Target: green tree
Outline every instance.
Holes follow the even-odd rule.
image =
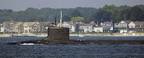
[[[140,8],[136,6],[132,7],[128,12],[129,18],[127,19],[136,20],[134,21],[139,20],[143,20],[144,16],[144,11]]]
[[[71,20],[73,22],[80,22],[84,21],[84,17],[76,16],[77,17],[72,17]]]
[[[103,7],[104,10],[111,13],[111,19],[116,22],[121,20],[123,18],[119,15],[121,15],[121,11],[123,10],[124,6],[120,7],[116,7],[115,5],[107,5]]]
[[[102,9],[101,9],[93,15],[93,18],[95,18],[95,21],[99,22],[99,23],[103,21],[110,21],[111,19],[111,13],[106,11]]]

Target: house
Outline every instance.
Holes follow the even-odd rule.
[[[94,32],[94,26],[97,26],[97,24],[93,21],[89,23],[79,22],[77,22],[71,23],[71,32],[84,32],[85,33],[90,32]]]
[[[94,21],[90,21],[92,22],[88,23],[94,26],[98,26],[98,24]]]
[[[64,27],[66,27],[70,29],[70,32],[78,32],[79,30],[79,25],[78,24],[74,24],[70,22],[65,23],[64,21],[63,26]]]
[[[24,29],[23,24],[23,22],[18,22],[10,21],[6,21],[8,22],[3,22],[3,26],[5,34],[6,33],[23,33],[23,27]]]
[[[103,22],[99,25],[102,27],[103,27],[103,32],[110,32],[114,30],[111,28],[114,28],[113,23],[114,22]]]
[[[72,23],[71,25],[70,32],[80,32],[81,31],[80,26],[80,24],[78,23],[74,24]]]
[[[3,24],[0,24],[0,32],[3,33],[4,31],[4,29]]]
[[[70,32],[77,32],[75,31],[79,28],[77,28],[76,25],[72,24],[70,30]]]
[[[115,24],[115,28],[121,33],[125,33],[128,32],[129,28],[128,30],[128,25],[130,21],[122,21],[117,24]]]
[[[39,33],[40,31],[40,23],[38,22],[24,22],[23,27],[24,25],[24,33]]]
[[[15,23],[17,22],[11,21],[5,21],[7,22],[3,22],[4,32],[7,33],[14,33],[15,32],[14,28],[15,30]]]
[[[24,28],[23,33],[30,33],[30,28],[29,24],[31,23],[25,22],[24,22],[23,26]]]
[[[128,24],[128,25],[131,32],[144,32],[144,22],[142,21],[134,21],[136,22],[133,21]]]
[[[63,22],[62,25],[62,27],[71,28],[71,24],[68,22]],[[58,23],[58,25],[59,25],[59,24]]]
[[[49,22],[40,22],[40,32],[43,33],[47,33],[48,29],[49,26],[50,28],[51,23]]]
[[[24,29],[23,24],[23,22],[15,22],[14,27],[14,29],[13,29],[15,33],[23,33],[23,27]]]
[[[120,21],[116,27],[119,28],[128,28],[128,26],[129,22],[127,21],[121,21],[121,23]]]
[[[40,31],[40,23],[38,22],[34,22],[31,26],[31,33],[39,33]]]
[[[93,31],[96,32],[103,32],[103,27],[94,27]]]
[[[75,32],[76,28],[77,27],[73,24],[69,22],[63,22],[62,26],[68,28],[69,28],[70,32]]]
[[[85,33],[89,32],[93,32],[93,25],[89,24],[81,24],[79,28],[81,32],[85,32]]]

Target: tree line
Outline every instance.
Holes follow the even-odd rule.
[[[27,8],[26,10],[20,11],[14,11],[10,9],[0,9],[0,22],[13,20],[16,21],[25,21],[23,22],[28,21],[52,21],[59,20],[60,14],[61,9],[63,12],[63,20],[66,21],[81,21],[86,22],[95,21],[100,22],[107,21],[111,21],[118,22],[122,20],[126,20],[139,21],[144,21],[144,5],[127,6],[125,5],[121,6],[109,5],[105,5],[104,7],[100,8],[83,7],[71,8],[40,8],[42,9],[34,8]]]

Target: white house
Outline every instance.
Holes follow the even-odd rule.
[[[86,33],[89,32],[93,32],[93,26],[89,24],[83,24],[85,25],[80,25],[80,30],[81,30]]]
[[[128,32],[128,25],[130,21],[122,21],[116,25],[115,26],[119,31],[120,33],[124,33]]]
[[[71,28],[71,24],[67,22],[63,22],[62,24],[62,28],[63,27]],[[59,24],[58,23],[58,25],[59,25]]]
[[[128,24],[129,28],[135,28],[136,25],[133,21]]]
[[[52,24],[49,22],[39,22],[40,24],[40,32],[43,33],[47,33],[48,29],[48,27]]]
[[[23,26],[24,26],[24,30],[23,33],[30,33],[30,28],[29,23],[24,23]]]
[[[134,21],[136,22],[131,22],[128,24],[130,31],[139,32],[144,32],[144,22],[142,21]]]
[[[9,33],[15,32],[14,31],[15,27],[13,26],[15,26],[15,22],[13,21],[5,21],[7,22],[3,22],[4,32]]]
[[[70,32],[76,32],[76,26],[75,25],[71,25]]]
[[[116,27],[119,28],[128,28],[128,26],[129,22],[127,21],[121,21],[121,23],[120,21]]]
[[[23,33],[23,22],[15,22],[14,27],[14,29],[13,29],[15,33]]]
[[[93,31],[96,32],[103,32],[103,27],[94,27]]]
[[[108,22],[103,22],[100,24],[103,28],[103,32],[108,32],[113,31],[112,27],[113,29],[113,22],[106,21]]]
[[[64,22],[62,23],[62,27],[64,27],[69,28],[70,32],[75,32],[76,28],[75,24],[69,23],[71,22]],[[59,24],[56,26],[60,26],[60,22]]]
[[[3,24],[0,24],[0,32],[4,32],[4,29]]]
[[[38,22],[24,22],[23,26],[24,28],[24,33],[35,33],[40,32],[40,23]]]

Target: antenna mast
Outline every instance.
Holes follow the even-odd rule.
[[[60,27],[62,27],[62,21],[63,17],[62,19],[63,14],[61,9],[60,14]]]

